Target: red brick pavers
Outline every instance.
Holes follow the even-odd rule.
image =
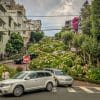
[[[92,87],[100,87],[100,84],[96,84],[87,82],[75,80],[73,87],[74,86],[79,86]]]

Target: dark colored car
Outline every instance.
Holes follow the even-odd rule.
[[[33,53],[35,54],[30,54],[30,60],[31,60],[37,57],[39,55],[37,54]]]
[[[23,62],[23,58],[19,58],[21,59],[15,59],[14,62],[16,64],[22,64]]]

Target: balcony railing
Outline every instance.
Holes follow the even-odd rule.
[[[0,2],[0,10],[4,11],[2,12],[7,12],[6,6],[1,4]]]

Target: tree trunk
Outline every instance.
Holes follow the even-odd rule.
[[[84,64],[86,62],[86,58],[84,50],[83,52],[83,56]]]
[[[88,63],[91,64],[92,63],[91,58],[91,54],[88,54],[88,59],[89,59]]]
[[[100,62],[98,58],[97,59],[97,67],[100,67]]]

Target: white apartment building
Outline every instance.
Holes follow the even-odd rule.
[[[9,39],[10,31],[9,32],[8,28],[11,24],[8,23],[11,21],[11,17],[9,16],[8,16],[6,7],[4,5],[0,4],[0,38],[1,36],[0,43],[0,56],[4,57],[2,56],[5,54],[5,50],[6,44],[7,43]]]
[[[33,25],[33,30],[36,31],[41,31],[41,27],[42,23],[41,25],[41,20],[32,20],[31,22]]]
[[[13,32],[18,32],[23,38],[24,42],[24,46],[27,47],[27,42],[28,44],[31,35],[31,31],[41,31],[41,20],[28,20],[26,17],[26,11],[23,5],[16,4],[15,1],[16,0],[0,0],[0,56],[4,55],[5,53],[5,51],[6,45],[9,39],[10,34]]]
[[[9,8],[11,8],[11,9],[8,9],[8,4],[6,8],[6,5],[1,3],[0,6],[0,41],[1,39],[0,44],[0,58],[4,58],[3,57],[5,53],[5,51],[6,45],[9,39],[10,34],[13,32],[19,32],[23,38],[25,43],[23,44],[26,46],[29,39],[28,33],[26,36],[27,31],[26,33],[25,29],[26,31],[26,25],[25,21],[27,20],[25,16],[25,11],[23,6],[17,5],[13,8],[13,10],[10,6],[9,4]]]

